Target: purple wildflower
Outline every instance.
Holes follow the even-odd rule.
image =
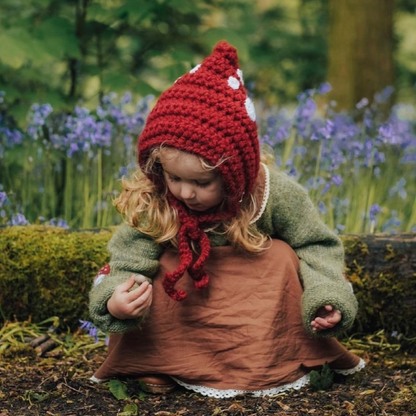
[[[343,181],[342,177],[339,175],[335,175],[331,177],[331,181],[338,187],[342,185]]]
[[[60,218],[53,218],[47,222],[46,221],[46,225],[53,226],[61,228],[68,229],[69,227],[68,223],[64,220]]]
[[[318,205],[318,210],[320,214],[326,215],[328,211],[327,210],[325,203],[322,201],[320,201]]]
[[[99,342],[98,335],[98,330],[96,326],[92,323],[88,321],[79,320],[81,323],[80,329],[88,331],[88,335],[94,339],[96,343]]]
[[[379,93],[375,94],[374,98],[376,103],[382,104],[387,102],[387,101],[393,93],[394,92],[394,88],[391,86],[389,86]]]
[[[81,324],[80,329],[88,331],[88,335],[93,338],[97,344],[99,341],[99,337],[100,331],[93,323],[89,321],[79,320]],[[108,345],[109,338],[110,337],[106,336],[105,341],[105,345]]]
[[[322,95],[327,93],[331,91],[332,90],[332,86],[327,82],[322,84],[318,87],[318,93]]]
[[[7,225],[13,225],[11,226],[22,225],[28,225],[29,223],[29,222],[23,214],[19,213],[14,213],[16,214],[13,214],[11,221],[8,222]]]
[[[0,208],[4,206],[6,202],[7,198],[7,196],[6,192],[0,192]]]
[[[363,98],[356,104],[356,108],[360,110],[361,109],[365,107],[369,104],[369,100],[367,98]]]
[[[401,178],[396,184],[393,188],[391,188],[389,192],[389,196],[391,197],[397,194],[399,195],[401,199],[406,199],[407,195],[407,193],[405,187],[406,183],[406,179],[405,178]]]
[[[378,204],[374,204],[370,207],[369,216],[369,217],[371,221],[375,221],[376,220],[376,216],[380,213],[381,213],[381,209],[379,205]]]
[[[388,232],[395,233],[397,232],[397,228],[402,224],[402,222],[397,216],[397,211],[393,210],[392,213],[391,217],[386,221],[382,227],[382,232]]]

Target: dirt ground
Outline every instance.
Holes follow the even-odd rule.
[[[105,357],[105,346],[92,350],[75,354],[58,354],[54,357],[38,357],[33,350],[27,349],[14,355],[0,357],[0,416],[53,415],[76,416],[118,415],[122,416],[145,415],[165,416],[172,415],[187,415],[191,416],[208,415],[402,415],[416,415],[416,354],[387,351],[366,351],[360,354],[368,363],[366,370],[353,376],[345,377],[337,375],[331,389],[324,391],[315,391],[310,387],[269,398],[256,398],[241,396],[231,399],[212,399],[178,388],[167,395],[147,395],[141,391],[137,381],[131,380],[125,384],[128,398],[119,401],[110,390],[108,384],[98,385],[90,383],[88,379]]]

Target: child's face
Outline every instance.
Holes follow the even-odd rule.
[[[207,171],[203,167],[200,160],[197,156],[187,153],[165,148],[160,155],[160,161],[162,165],[165,180],[169,189],[174,196],[192,210],[202,212],[211,209],[223,202],[224,196],[222,191],[223,187],[221,176],[217,174],[214,170]]]

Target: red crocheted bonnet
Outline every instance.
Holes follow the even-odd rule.
[[[203,265],[209,253],[209,241],[203,230],[203,226],[219,220],[228,219],[238,212],[242,198],[251,192],[258,174],[260,162],[256,118],[253,104],[244,87],[242,72],[239,68],[236,49],[224,41],[215,46],[212,54],[188,73],[179,78],[174,85],[161,95],[156,105],[149,115],[144,129],[139,138],[138,147],[139,166],[144,167],[152,150],[161,145],[168,146],[200,156],[213,166],[218,166],[218,170],[222,176],[225,189],[226,201],[225,207],[221,212],[208,214],[191,212],[170,194],[169,201],[178,211],[181,226],[179,234],[179,243],[180,265],[176,271],[165,276],[164,287],[167,293],[174,299],[181,300],[187,295],[182,291],[177,291],[173,286],[186,270],[194,280],[195,285],[198,289],[208,285],[208,277],[203,270]],[[199,258],[193,262],[188,240],[196,240],[200,248]],[[157,174],[146,173],[153,182],[160,186],[163,179]]]

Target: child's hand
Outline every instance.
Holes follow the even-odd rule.
[[[331,305],[326,305],[320,308],[317,312],[316,317],[311,323],[313,331],[320,331],[328,329],[333,327],[340,322],[342,317],[341,313],[337,310]]]
[[[119,319],[132,319],[137,318],[145,314],[151,306],[152,300],[152,285],[142,276],[133,275],[125,282],[117,286],[113,294],[107,303],[107,308],[111,315]],[[134,285],[136,283],[141,283],[139,287],[131,291],[130,290]]]

